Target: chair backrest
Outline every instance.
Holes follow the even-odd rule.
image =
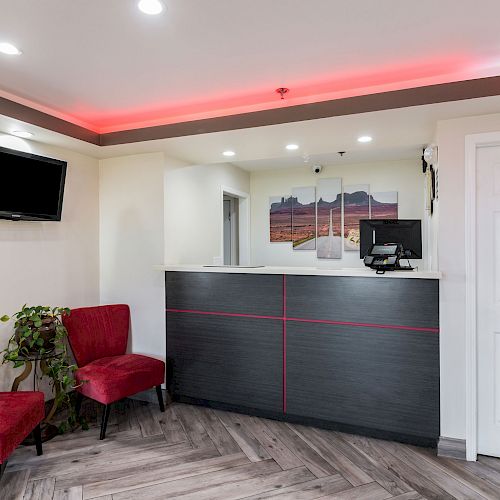
[[[110,356],[122,355],[126,353],[130,322],[130,311],[128,305],[118,304],[73,309],[69,316],[63,317],[63,322],[68,332],[69,341],[78,366],[81,367],[97,359]]]

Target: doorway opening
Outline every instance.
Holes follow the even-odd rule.
[[[223,197],[223,265],[239,265],[240,261],[239,240],[239,199],[224,192]]]

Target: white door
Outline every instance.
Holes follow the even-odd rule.
[[[477,343],[478,389],[478,454],[500,457],[500,146],[477,148],[477,219],[476,223],[477,235]]]

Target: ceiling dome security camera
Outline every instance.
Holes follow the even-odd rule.
[[[316,164],[311,167],[312,171],[312,173],[316,174],[320,174],[322,170],[322,165]]]

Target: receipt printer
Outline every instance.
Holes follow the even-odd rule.
[[[402,251],[401,245],[393,243],[389,243],[385,244],[374,244],[369,254],[363,258],[365,266],[375,269],[378,274],[382,274],[386,271],[396,270],[400,268],[399,261]]]

